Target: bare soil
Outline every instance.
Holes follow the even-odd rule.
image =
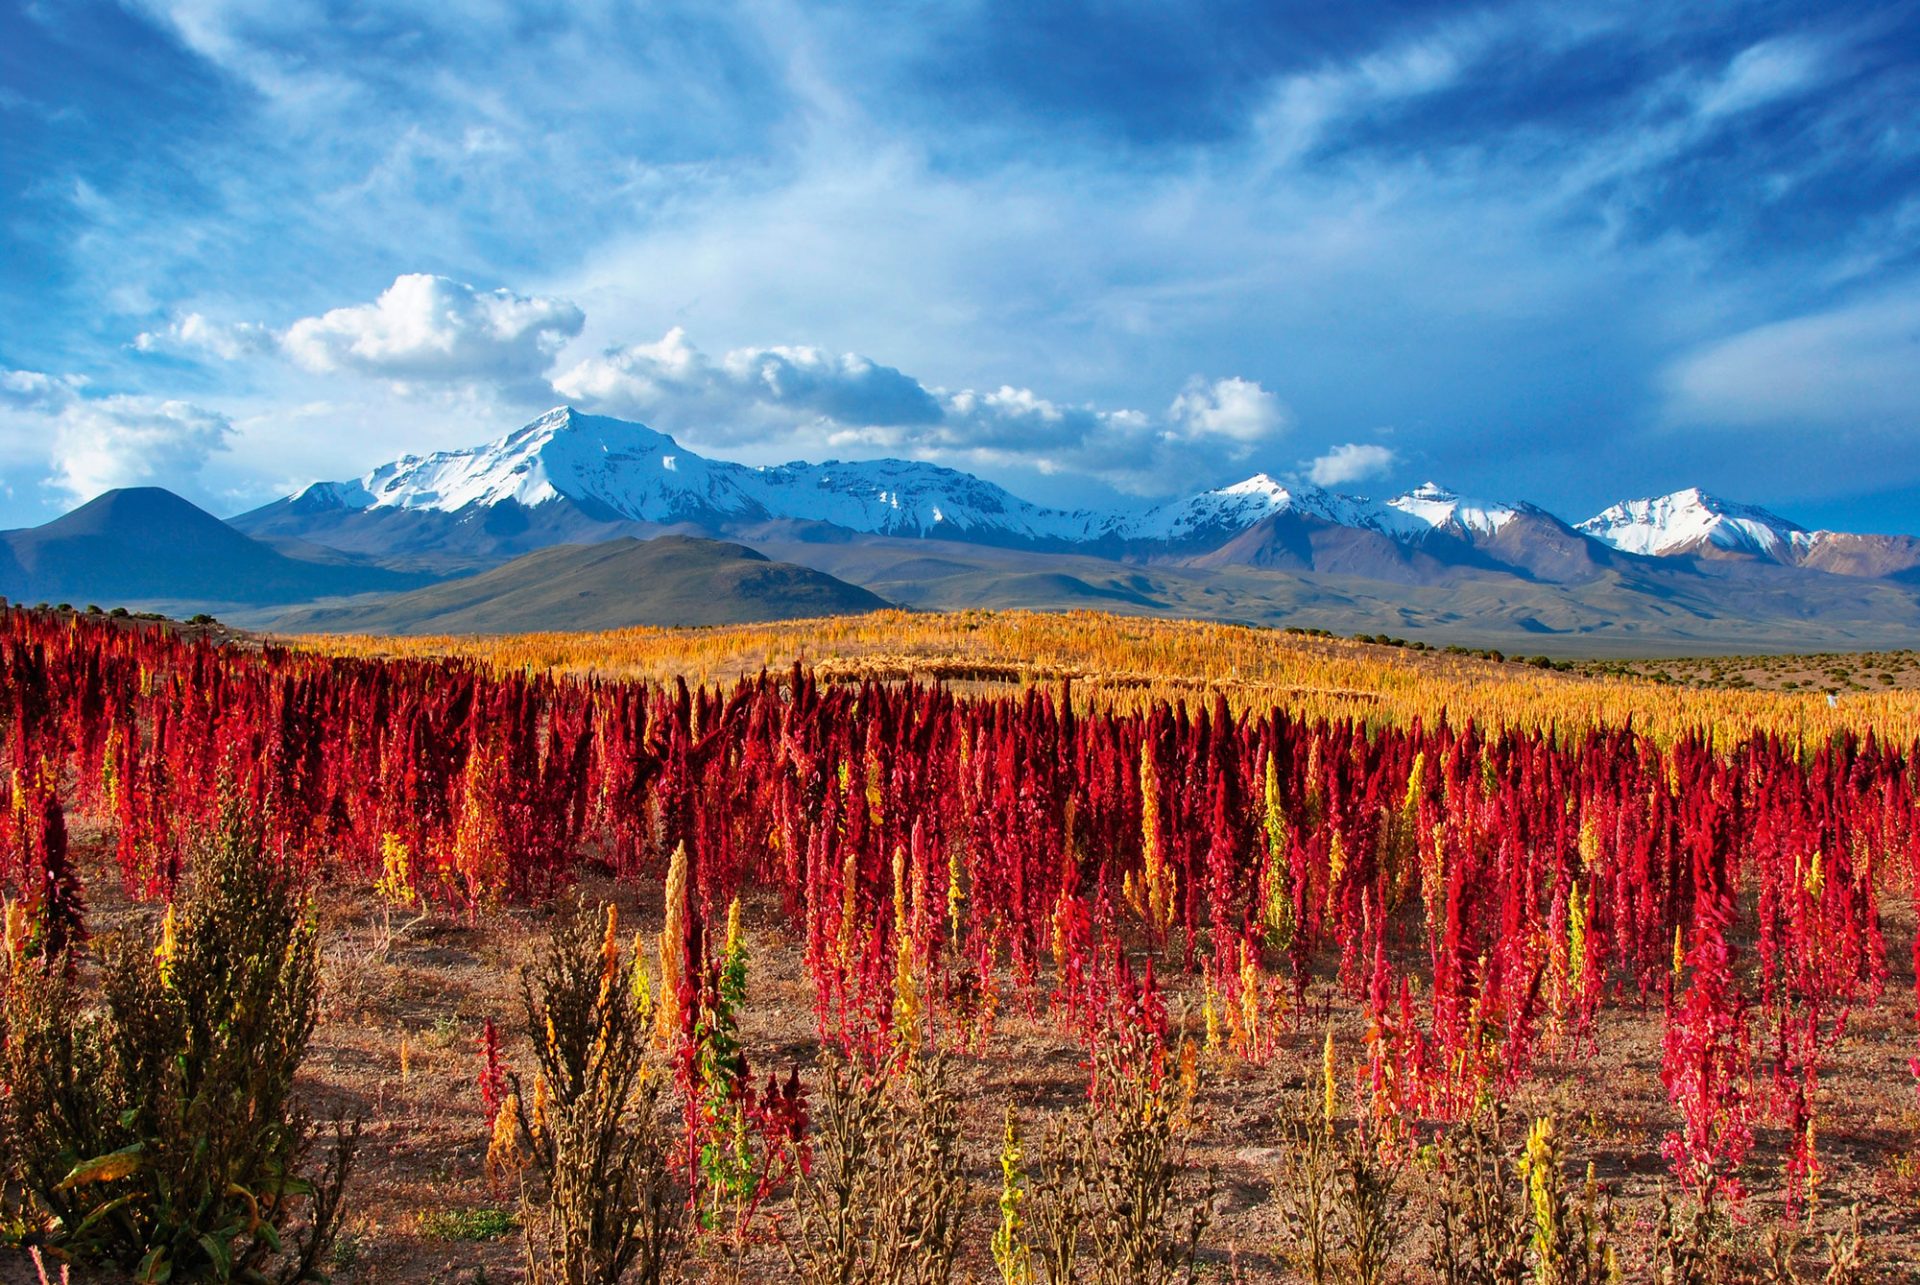
[[[518,1192],[491,1185],[485,1173],[486,1119],[477,1084],[481,1024],[491,1017],[502,1031],[508,1064],[528,1068],[518,977],[544,941],[551,910],[509,907],[473,923],[436,914],[414,923],[391,918],[371,895],[332,889],[321,894],[326,985],[324,1011],[303,1078],[317,1117],[340,1111],[364,1121],[359,1161],[332,1270],[337,1282],[503,1282],[523,1279],[517,1232],[468,1241],[450,1214],[517,1210]],[[1911,965],[1903,956],[1878,1007],[1857,1013],[1823,1077],[1819,1109],[1822,1227],[1834,1227],[1854,1201],[1886,1280],[1920,1280],[1920,1108],[1908,1059],[1914,1051]],[[1202,1280],[1289,1281],[1281,1219],[1271,1196],[1286,1142],[1277,1114],[1283,1094],[1319,1091],[1322,1039],[1331,1020],[1339,1047],[1358,1049],[1362,1027],[1352,1006],[1322,982],[1264,1065],[1219,1058],[1208,1062],[1187,1139],[1192,1169],[1214,1178],[1217,1214],[1204,1240]],[[1624,1229],[1629,1280],[1648,1280],[1644,1258],[1666,1166],[1658,1148],[1675,1121],[1660,1081],[1661,1014],[1657,1007],[1607,1010],[1589,1041],[1544,1060],[1511,1100],[1517,1121],[1553,1113],[1579,1167],[1591,1160]],[[1030,1139],[1038,1139],[1049,1116],[1080,1100],[1087,1079],[1078,1047],[1064,1039],[1037,994],[1005,1006],[983,1054],[955,1062],[974,1190],[959,1279],[998,1281],[987,1245],[995,1225],[1003,1107],[1014,1101]],[[747,907],[751,1005],[742,1028],[756,1075],[810,1067],[818,1046],[798,942],[776,924],[776,904]],[[790,1205],[778,1198],[763,1217],[745,1263],[727,1263],[712,1243],[696,1239],[685,1272],[690,1279],[783,1279],[789,1274],[777,1237],[791,1221]],[[1787,1140],[1777,1122],[1763,1118],[1747,1172],[1746,1235],[1757,1239],[1780,1220],[1779,1173]],[[100,835],[80,830],[95,933],[109,932],[158,911],[124,897]],[[622,928],[654,936],[660,925],[660,889],[588,881],[580,893],[619,904]],[[1416,1161],[1400,1182],[1419,1223],[1433,1185]],[[1423,1232],[1403,1244],[1404,1280],[1431,1280]],[[1198,1037],[1198,995],[1184,982],[1169,997]],[[0,1282],[35,1279],[20,1256],[0,1255]],[[1909,922],[1889,925],[1889,941],[1906,941]],[[1415,1141],[1431,1140],[1435,1125],[1415,1124]]]

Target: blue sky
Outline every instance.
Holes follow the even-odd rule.
[[[0,1],[0,522],[36,523],[107,486],[159,482],[226,513],[398,456],[493,438],[560,400],[653,423],[700,451],[753,461],[894,454],[940,459],[1048,501],[1192,490],[1264,471],[1380,494],[1433,478],[1477,496],[1533,499],[1575,521],[1616,500],[1699,485],[1818,526],[1920,532],[1920,16],[1913,5],[1332,4],[733,4],[272,0]]]

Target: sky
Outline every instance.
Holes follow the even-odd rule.
[[[164,484],[224,515],[399,457],[494,439],[559,402],[650,423],[700,453],[754,463],[889,455],[939,460],[1046,503],[1115,503],[1221,485],[1256,473],[1378,496],[1434,479],[1474,497],[1532,500],[1575,522],[1614,502],[1697,485],[1817,527],[1920,533],[1920,13],[1915,4],[1305,3],[992,3],[560,0],[0,0],[0,526],[39,523],[114,485]]]

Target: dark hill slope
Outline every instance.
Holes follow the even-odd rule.
[[[357,563],[330,551],[324,561],[303,561],[247,536],[168,490],[143,486],[109,491],[43,526],[0,532],[0,593],[15,601],[65,601],[106,605],[295,603],[325,596],[410,589],[431,582],[431,575],[398,572]]]
[[[649,540],[622,538],[591,545],[560,545],[528,554],[484,573],[406,593],[293,611],[274,620],[273,627],[286,632],[455,633],[600,630],[640,625],[711,625],[862,613],[888,607],[885,599],[818,570],[774,561],[741,545],[679,536],[664,536]]]

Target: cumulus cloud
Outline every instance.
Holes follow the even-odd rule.
[[[129,395],[72,401],[53,417],[52,473],[47,483],[79,502],[116,487],[148,484],[189,485],[213,452],[224,449],[234,429],[226,416],[186,402]]]
[[[226,361],[273,349],[279,339],[269,327],[250,322],[224,323],[211,320],[196,311],[174,318],[164,329],[140,333],[134,341],[135,350],[147,353],[204,353]]]
[[[55,376],[36,371],[0,369],[0,409],[44,413],[55,412],[71,404],[79,395],[85,381],[73,376]]]
[[[1213,439],[1233,443],[1248,450],[1283,433],[1290,425],[1291,417],[1286,405],[1256,382],[1234,376],[1210,383],[1196,377],[1174,400],[1168,411],[1169,431],[1190,440]]]
[[[1872,426],[1908,429],[1920,419],[1920,318],[1920,282],[1903,291],[1852,305],[1754,328],[1702,348],[1674,364],[1666,376],[1670,417],[1680,423],[1749,427]]]
[[[931,439],[950,452],[1029,457],[1044,467],[1055,467],[1082,452],[1118,453],[1130,450],[1151,432],[1151,422],[1146,415],[1134,410],[1102,410],[1092,406],[1060,405],[1028,389],[1004,385],[986,394],[967,389],[943,396],[944,417]]]
[[[1318,486],[1331,487],[1346,485],[1384,475],[1398,463],[1398,455],[1390,448],[1376,444],[1349,443],[1336,446],[1302,466],[1309,481]]]
[[[396,381],[420,380],[487,381],[508,384],[538,377],[550,367],[559,348],[582,329],[586,317],[579,307],[564,299],[520,295],[505,289],[484,291],[445,277],[426,274],[403,274],[372,303],[339,308],[295,322],[281,337],[281,346],[296,363],[319,374],[347,370]]]
[[[810,345],[733,349],[716,363],[692,345],[678,326],[657,342],[613,348],[581,362],[555,379],[554,388],[564,397],[620,413],[648,417],[668,408],[695,412],[727,424],[761,420],[764,411],[858,427],[933,424],[941,420],[942,408],[932,393],[901,371],[855,354],[835,355]]]
[[[1050,473],[1077,470],[1133,491],[1161,492],[1196,479],[1215,480],[1221,469],[1286,433],[1292,418],[1282,401],[1254,380],[1192,378],[1163,414],[1064,402],[1012,384],[955,390],[935,387],[869,357],[802,346],[742,347],[711,359],[677,326],[657,341],[612,348],[577,363],[552,381],[557,394],[587,409],[637,418],[712,446],[779,442],[787,449],[902,453],[969,466],[1016,465]]]

